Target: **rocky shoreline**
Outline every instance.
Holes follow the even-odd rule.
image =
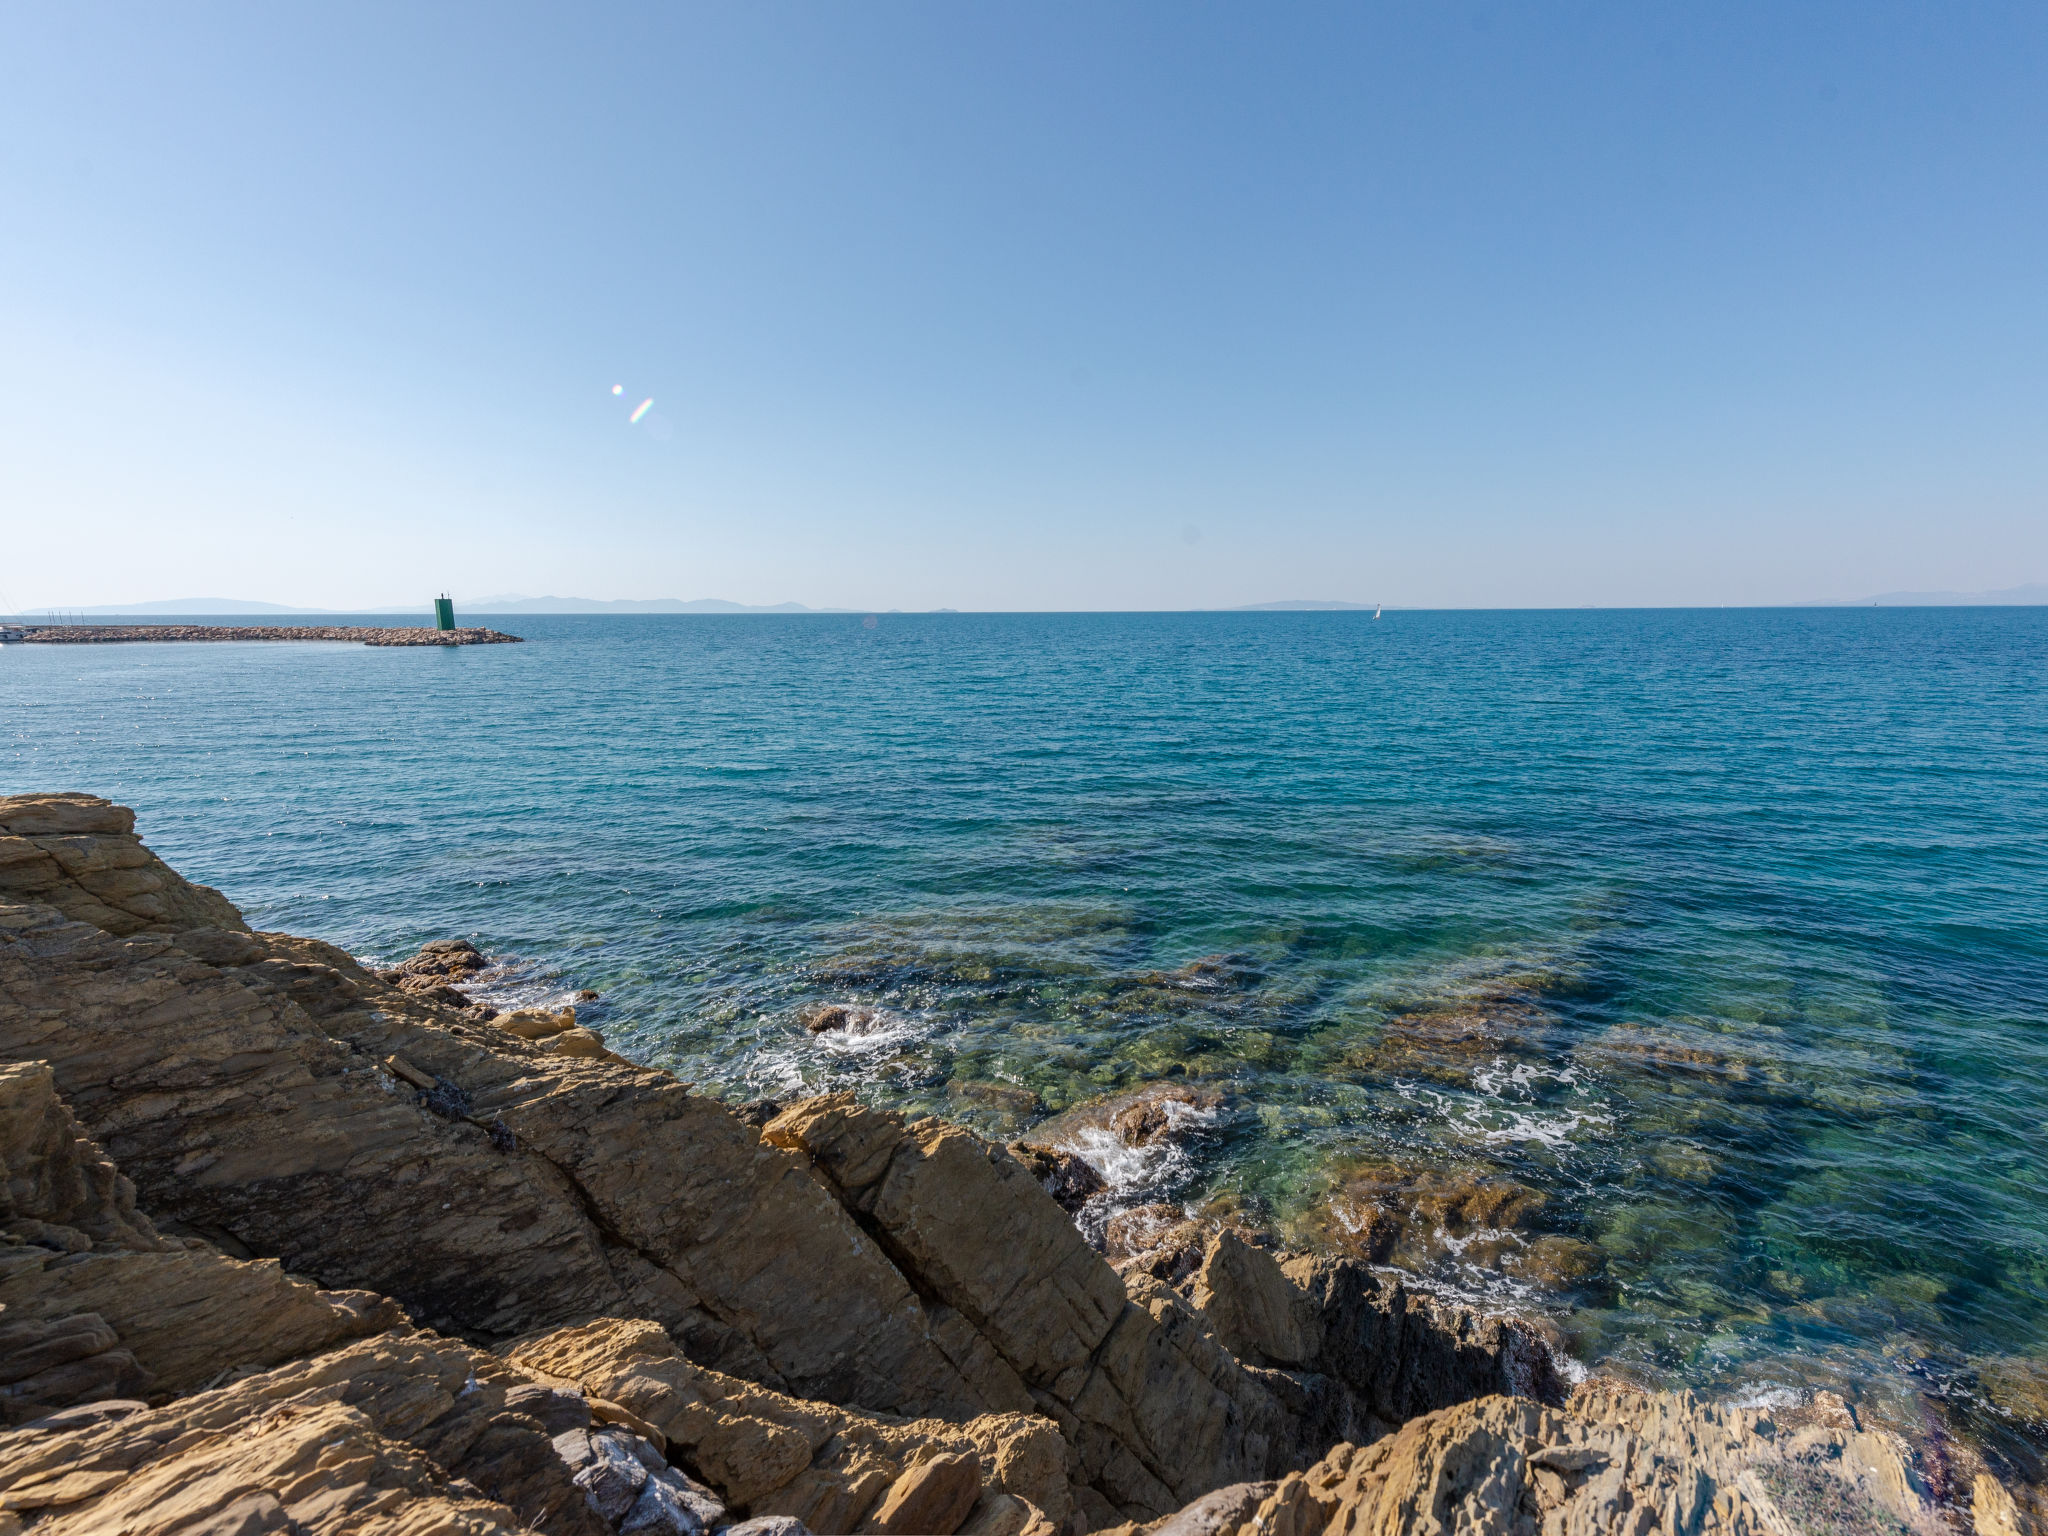
[[[140,844],[131,812],[87,795],[0,798],[0,1425],[0,1531],[700,1533],[1075,1536],[1092,1531],[1291,1536],[1314,1532],[1685,1533],[2036,1536],[2036,1490],[2006,1488],[1959,1449],[1932,1458],[1825,1396],[1792,1413],[1731,1409],[1596,1378],[1569,1391],[1536,1328],[1439,1306],[1351,1258],[1272,1251],[1224,1223],[1133,1226],[1112,1264],[1074,1224],[1090,1175],[1046,1146],[1003,1147],[935,1119],[910,1120],[843,1095],[738,1110],[615,1055],[569,1011],[492,1013],[456,989],[476,951],[452,940],[382,973],[315,939],[254,931],[221,893],[185,881]],[[1187,1111],[1160,1093],[1104,1112],[1120,1135],[1146,1137]]]
[[[462,628],[446,631],[423,627],[183,625],[31,625],[3,634],[0,638],[31,644],[87,644],[131,642],[324,641],[358,643],[370,646],[448,646],[521,643],[522,638],[486,628]]]

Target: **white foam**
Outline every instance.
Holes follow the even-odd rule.
[[[1805,1400],[1805,1394],[1795,1389],[1781,1384],[1751,1383],[1738,1388],[1735,1394],[1726,1400],[1727,1407],[1748,1410],[1783,1410],[1801,1405]]]
[[[1163,1189],[1192,1169],[1192,1162],[1183,1149],[1166,1139],[1135,1147],[1125,1143],[1106,1127],[1088,1127],[1076,1130],[1056,1143],[1059,1149],[1071,1153],[1090,1165],[1103,1179],[1111,1198],[1125,1200],[1152,1190]]]
[[[1547,1082],[1573,1088],[1577,1093],[1587,1091],[1579,1079],[1576,1065],[1559,1068],[1536,1063],[1520,1062],[1509,1068],[1504,1058],[1496,1058],[1490,1066],[1474,1072],[1474,1086],[1480,1093],[1497,1098],[1513,1093],[1532,1098],[1541,1084]]]
[[[813,1045],[827,1054],[853,1057],[872,1056],[929,1033],[929,1024],[913,1016],[881,1008],[849,1009],[846,1024],[811,1037]]]
[[[1613,1124],[1611,1116],[1590,1111],[1568,1110],[1546,1115],[1540,1112],[1517,1112],[1507,1116],[1505,1124],[1479,1124],[1479,1116],[1470,1113],[1463,1117],[1468,1130],[1488,1146],[1510,1143],[1535,1143],[1554,1151],[1566,1150],[1573,1146],[1578,1132],[1587,1129],[1603,1129]]]

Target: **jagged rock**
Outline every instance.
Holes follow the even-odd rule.
[[[153,1378],[122,1345],[118,1332],[96,1313],[84,1312],[51,1319],[0,1318],[0,1425],[42,1418],[51,1408],[64,1408],[98,1399],[122,1399],[151,1387]]]
[[[1339,1444],[1314,1466],[1282,1479],[1249,1510],[1238,1489],[1143,1528],[1148,1536],[1312,1536],[1401,1536],[1424,1530],[1496,1532],[1509,1536],[1634,1536],[1654,1530],[1709,1536],[1798,1536],[1903,1529],[1934,1535],[1940,1517],[1912,1487],[1885,1480],[1862,1463],[1824,1464],[1779,1448],[1769,1416],[1707,1407],[1684,1394],[1651,1395],[1605,1384],[1576,1398],[1572,1410],[1553,1409],[1524,1399],[1489,1397],[1422,1415],[1369,1446]]]
[[[21,1240],[70,1251],[85,1251],[97,1245],[149,1253],[167,1247],[136,1208],[134,1187],[87,1137],[57,1093],[53,1072],[42,1062],[0,1062],[0,1232],[32,1227]],[[61,1229],[84,1241],[50,1241],[52,1229]]]
[[[1102,1248],[1105,1258],[1126,1278],[1142,1275],[1178,1287],[1199,1269],[1214,1229],[1212,1224],[1189,1217],[1181,1208],[1161,1202],[1133,1207],[1110,1216],[1103,1227]]]
[[[984,1494],[974,1507],[965,1524],[959,1528],[959,1536],[1060,1536],[1051,1522],[1028,1502],[1008,1494]]]
[[[1235,1484],[1213,1491],[1168,1517],[1145,1528],[1149,1536],[1218,1536],[1224,1532],[1234,1531],[1249,1521],[1278,1485],[1273,1482]]]
[[[1059,1424],[1076,1450],[1078,1479],[1116,1510],[1157,1517],[1218,1484],[1276,1477],[1346,1432],[1381,1431],[1411,1414],[1488,1391],[1561,1392],[1540,1339],[1514,1323],[1448,1317],[1342,1260],[1295,1260],[1284,1270],[1234,1236],[1216,1261],[1212,1294],[1233,1297],[1230,1326],[1252,1359],[1242,1361],[1220,1342],[1206,1315],[1177,1293],[1142,1276],[1116,1276],[1008,1153],[955,1128],[864,1107],[848,1094],[793,1105],[763,1132],[769,1141],[803,1152],[916,1286],[964,1319],[994,1350],[983,1380],[1009,1375]],[[1245,1323],[1259,1286],[1268,1314],[1301,1318],[1291,1341]],[[1257,1345],[1260,1338],[1289,1356],[1292,1374],[1258,1368],[1279,1359]]]
[[[0,1474],[10,1508],[38,1515],[37,1536],[84,1536],[113,1531],[166,1531],[334,1533],[438,1532],[450,1536],[517,1531],[520,1523],[511,1510],[460,1488],[425,1456],[376,1434],[363,1415],[340,1403],[325,1403],[221,1431],[187,1434],[165,1453],[158,1439],[99,1459],[103,1464],[61,1466],[27,1479],[14,1467]]]
[[[220,1529],[540,1529],[557,1536],[699,1535],[736,1513],[832,1533],[926,1521],[979,1536],[1048,1536],[1079,1521],[1180,1520],[1175,1532],[1406,1527],[1423,1507],[1502,1530],[1635,1536],[1636,1510],[1788,1536],[1772,1513],[1861,1499],[1913,1526],[1928,1504],[1913,1458],[1877,1431],[1818,1423],[1776,1444],[1758,1420],[1604,1387],[1563,1409],[1551,1357],[1529,1327],[1435,1307],[1348,1258],[1271,1255],[1225,1219],[1151,1213],[1180,1270],[1112,1269],[1020,1158],[965,1131],[829,1098],[738,1113],[610,1056],[565,1057],[512,1030],[378,978],[331,945],[248,929],[221,897],[186,884],[141,849],[123,812],[87,797],[0,799],[0,1062],[0,1356],[0,1375],[39,1383],[32,1423],[0,1434],[0,1508],[35,1513],[38,1533],[174,1518]],[[1207,1123],[1214,1096],[1171,1086],[1088,1110],[1114,1144],[1138,1153]],[[1481,1209],[1415,1183],[1406,1192],[1468,1222],[1516,1216],[1514,1189]],[[1995,1484],[1972,1501],[1987,1536],[2031,1536],[2018,1503],[2008,1521]],[[387,1295],[427,1323],[505,1345],[501,1356],[415,1330]],[[1629,1455],[1614,1497],[1587,1492]],[[65,1408],[95,1390],[125,1399]],[[136,1407],[140,1392],[193,1394]]]
[[[40,1515],[38,1532],[193,1529],[210,1518],[223,1530],[294,1529],[312,1532],[370,1530],[512,1531],[521,1523],[513,1510],[456,1483],[444,1464],[407,1440],[432,1438],[428,1431],[453,1408],[469,1376],[471,1352],[455,1346],[374,1341],[353,1345],[320,1361],[261,1373],[227,1388],[81,1427],[23,1428],[0,1433],[0,1508]]]
[[[602,1319],[507,1345],[506,1359],[543,1377],[573,1384],[589,1397],[619,1404],[665,1437],[671,1457],[687,1463],[730,1507],[749,1514],[790,1514],[822,1536],[855,1530],[921,1452],[967,1457],[975,1466],[978,1493],[1013,1495],[1052,1519],[1065,1520],[1068,1507],[1066,1446],[1050,1422],[1024,1414],[988,1415],[960,1424],[865,1415],[824,1403],[800,1400],[689,1363],[660,1328],[644,1321]]]
[[[249,1263],[163,1239],[134,1205],[133,1187],[82,1131],[56,1093],[53,1073],[42,1063],[0,1063],[0,1181],[0,1316],[0,1422],[19,1422],[54,1404],[131,1396],[146,1389],[188,1391],[231,1369],[255,1369],[401,1324],[404,1313],[386,1299],[365,1293],[327,1293],[285,1276],[276,1262]]]
[[[1186,1084],[1169,1082],[1152,1084],[1125,1099],[1110,1118],[1110,1130],[1128,1146],[1147,1146],[1212,1123],[1222,1103],[1222,1095],[1214,1090]]]
[[[1011,1154],[1064,1211],[1074,1214],[1091,1199],[1103,1193],[1107,1186],[1101,1175],[1086,1161],[1074,1153],[1042,1144],[1014,1142],[1008,1147]]]
[[[1159,1514],[1239,1470],[1262,1474],[1288,1441],[1285,1410],[1219,1345],[1177,1295],[1161,1291],[1131,1293],[1018,1162],[1000,1148],[951,1127],[862,1107],[848,1094],[794,1105],[763,1132],[772,1143],[802,1149],[920,1287],[965,1318],[996,1352],[984,1379],[1014,1381],[1065,1430],[1080,1459],[1079,1476],[1115,1506]]]
[[[558,1036],[576,1028],[576,1017],[573,1007],[557,1011],[530,1009],[514,1010],[500,1014],[494,1021],[497,1026],[525,1040],[538,1041]]]
[[[1235,1233],[1226,1231],[1215,1235],[1195,1276],[1190,1300],[1207,1318],[1222,1343],[1248,1364],[1288,1367],[1305,1367],[1316,1354],[1311,1341],[1318,1332],[1310,1299],[1284,1275],[1278,1262],[1269,1254],[1245,1244]]]
[[[0,1302],[8,1325],[86,1312],[103,1317],[160,1391],[189,1391],[230,1370],[257,1368],[402,1324],[404,1312],[384,1298],[364,1293],[329,1293],[287,1277],[275,1260],[248,1263],[214,1253],[182,1251],[161,1253],[103,1252],[68,1256],[41,1255],[35,1263],[10,1266],[0,1274]],[[134,1385],[105,1395],[134,1395]]]
[[[134,812],[91,795],[41,794],[0,798],[0,901],[34,901],[118,936],[143,932],[206,928],[247,931],[247,925],[229,901],[218,892],[183,880],[147,851],[134,834]]]
[[[1972,1524],[1976,1536],[2036,1536],[2038,1525],[2021,1508],[2010,1493],[1989,1473],[1978,1473],[1974,1478],[1971,1501]]]
[[[0,1436],[0,1510],[53,1508],[126,1489],[119,1477],[145,1466],[172,1498],[226,1501],[268,1491],[290,1513],[293,1491],[263,1483],[267,1461],[228,1460],[234,1483],[222,1491],[219,1448],[261,1436],[270,1424],[341,1407],[357,1417],[333,1421],[351,1456],[367,1455],[380,1465],[413,1466],[426,1479],[409,1487],[489,1496],[500,1526],[526,1525],[560,1536],[675,1532],[695,1536],[724,1518],[719,1502],[636,1435],[592,1424],[585,1403],[467,1345],[396,1331],[245,1377],[232,1385],[150,1410],[140,1405],[97,1419],[56,1416]],[[292,1515],[311,1529],[326,1529],[317,1511]],[[79,1514],[128,1507],[102,1499]]]
[[[885,1536],[955,1536],[980,1497],[978,1459],[968,1454],[941,1454],[916,1461],[898,1477],[861,1530]]]
[[[994,1405],[951,1362],[905,1281],[790,1155],[762,1145],[751,1128],[666,1077],[607,1059],[563,1058],[380,981],[334,947],[281,935],[255,935],[231,954],[218,934],[247,929],[218,899],[202,901],[134,842],[125,814],[98,801],[0,801],[0,825],[92,825],[142,861],[168,912],[195,916],[196,950],[234,964],[215,965],[183,946],[184,932],[118,923],[126,938],[37,904],[0,906],[0,1057],[48,1059],[68,1100],[137,1182],[149,1207],[185,1230],[213,1232],[330,1284],[394,1295],[426,1322],[483,1336],[507,1336],[594,1313],[639,1313],[660,1319],[698,1356],[774,1385],[883,1409],[968,1416]],[[460,1092],[468,1113],[440,1116],[384,1065],[393,1057]]]

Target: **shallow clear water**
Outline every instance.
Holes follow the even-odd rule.
[[[1242,1207],[1300,1242],[1354,1243],[1358,1193],[1388,1189],[1440,1215],[1472,1188],[1501,1197],[1420,1221],[1390,1256],[1444,1288],[1553,1310],[1584,1359],[1736,1393],[1818,1381],[1879,1393],[1974,1386],[2048,1346],[2048,609],[1028,616],[519,617],[527,645],[421,652],[313,644],[0,649],[0,789],[81,788],[136,806],[146,838],[184,872],[225,889],[256,920],[393,960],[426,938],[462,934],[517,962],[507,992],[603,991],[586,1017],[619,1048],[735,1098],[840,1084],[1009,1135],[1077,1102],[1169,1075],[1223,1092],[1215,1120],[1179,1153],[1123,1169],[1123,1197]],[[812,1038],[797,1015],[822,1000],[873,1010],[859,1030]]]

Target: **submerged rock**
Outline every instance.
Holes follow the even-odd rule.
[[[1221,1092],[1209,1086],[1168,1079],[1076,1106],[1034,1128],[1031,1143],[1073,1148],[1106,1140],[1128,1148],[1156,1147],[1207,1129],[1216,1122],[1224,1102]]]
[[[1415,1167],[1379,1160],[1334,1165],[1330,1173],[1335,1186],[1300,1222],[1301,1234],[1313,1244],[1333,1247],[1374,1265],[1387,1264],[1419,1272],[1447,1262],[1493,1269],[1553,1290],[1586,1284],[1599,1276],[1605,1257],[1594,1243],[1542,1229],[1548,1202],[1542,1192],[1487,1167]]]

